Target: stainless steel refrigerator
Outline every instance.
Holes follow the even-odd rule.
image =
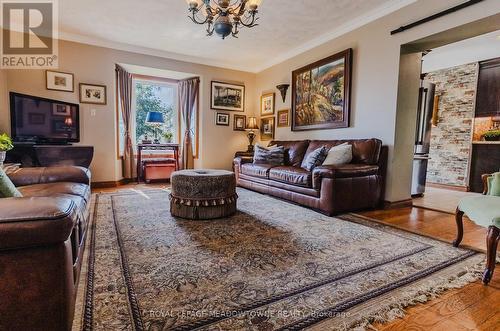
[[[434,102],[435,88],[435,84],[423,81],[419,90],[419,96],[417,114],[414,152],[412,186],[411,192],[412,196],[417,196],[422,195],[425,191],[425,187],[429,157],[430,142],[431,138],[432,119]]]

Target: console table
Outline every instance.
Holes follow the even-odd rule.
[[[94,146],[55,145],[42,145],[22,143],[14,143],[14,149],[7,152],[6,163],[20,163],[22,167],[44,167],[70,165],[80,166],[87,168],[89,167],[93,158]]]
[[[156,163],[160,163],[163,161],[167,163],[172,161],[175,163],[175,170],[179,170],[179,144],[168,143],[170,144],[137,144],[137,181],[140,182],[143,177],[143,164],[149,160]],[[169,150],[173,151],[174,155],[173,160],[170,158],[159,158],[144,160],[142,155],[144,151],[157,151],[160,150]]]

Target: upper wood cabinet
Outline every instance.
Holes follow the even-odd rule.
[[[494,116],[500,114],[500,58],[480,62],[479,67],[479,72],[477,88],[476,103],[476,107],[475,111],[476,117],[485,116]]]

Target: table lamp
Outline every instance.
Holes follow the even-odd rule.
[[[256,117],[248,117],[248,120],[246,124],[245,130],[249,131],[248,132],[247,135],[249,142],[248,148],[248,152],[252,152],[254,151],[254,147],[253,142],[255,137],[255,133],[254,130],[258,130],[259,128],[257,124],[257,120]]]
[[[158,137],[158,130],[164,123],[163,113],[159,112],[151,111],[147,114],[146,120],[145,122],[149,125],[151,125],[154,129],[154,134],[155,138],[154,140],[154,144],[158,144],[160,143]]]

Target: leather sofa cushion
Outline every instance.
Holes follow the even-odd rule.
[[[305,154],[304,157],[311,153],[319,147],[324,146],[329,149],[334,146],[336,146],[346,142],[352,145],[352,152],[353,156],[352,163],[373,165],[377,164],[379,159],[382,143],[379,139],[373,139],[366,139],[344,140],[314,140],[309,142],[309,145]]]
[[[57,183],[52,183],[40,184],[24,186],[18,188],[21,193],[26,197],[51,197],[63,195],[75,196],[80,197],[85,200],[86,204],[90,199],[90,187],[84,184],[67,182],[59,182]]]
[[[269,170],[269,179],[278,181],[290,184],[295,185],[306,187],[312,187],[312,173],[304,169],[298,167],[286,166],[281,166],[279,167],[275,167]]]
[[[300,141],[273,141],[268,145],[272,145],[283,146],[285,149],[285,165],[289,166],[300,167],[303,160],[304,156],[309,144],[309,140],[302,140]]]
[[[268,179],[269,177],[269,170],[276,165],[264,164],[253,164],[247,163],[241,165],[241,172],[246,175],[262,178],[264,178]]]

